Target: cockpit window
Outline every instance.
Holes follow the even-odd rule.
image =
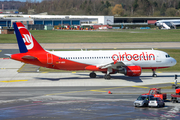
[[[166,55],[166,58],[170,57],[170,55]]]

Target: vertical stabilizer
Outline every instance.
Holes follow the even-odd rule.
[[[44,50],[41,46],[31,34],[25,27],[21,22],[16,22],[14,23],[13,23],[15,31],[18,44],[20,52],[20,53],[33,52],[37,51]]]

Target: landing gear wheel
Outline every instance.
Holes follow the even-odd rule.
[[[96,73],[92,72],[89,74],[90,78],[96,78]]]
[[[157,69],[152,69],[153,73],[152,77],[153,75],[153,77],[157,77],[157,74],[155,74],[155,70]]]
[[[157,74],[154,74],[151,76],[156,77],[157,77]]]
[[[111,77],[109,74],[105,74],[104,77],[104,79],[108,80],[112,78]]]

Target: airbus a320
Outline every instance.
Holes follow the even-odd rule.
[[[168,55],[167,53],[162,51],[156,50],[114,50],[92,51],[49,51],[42,48],[41,46],[24,26],[22,23],[18,22],[14,23],[13,23],[19,47],[20,53],[14,54],[9,55],[12,59],[26,63],[44,67],[49,68],[61,70],[86,70],[93,71],[89,74],[90,78],[96,78],[96,71],[100,71],[105,74],[104,77],[105,79],[109,79],[111,78],[110,74],[121,73],[127,76],[140,76],[142,71],[142,69],[152,69],[153,73],[152,77],[153,76],[156,77],[157,76],[155,72],[156,69],[165,68],[167,68],[175,65],[176,64],[176,60]]]

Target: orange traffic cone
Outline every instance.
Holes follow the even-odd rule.
[[[108,91],[108,94],[112,94],[111,91]]]

